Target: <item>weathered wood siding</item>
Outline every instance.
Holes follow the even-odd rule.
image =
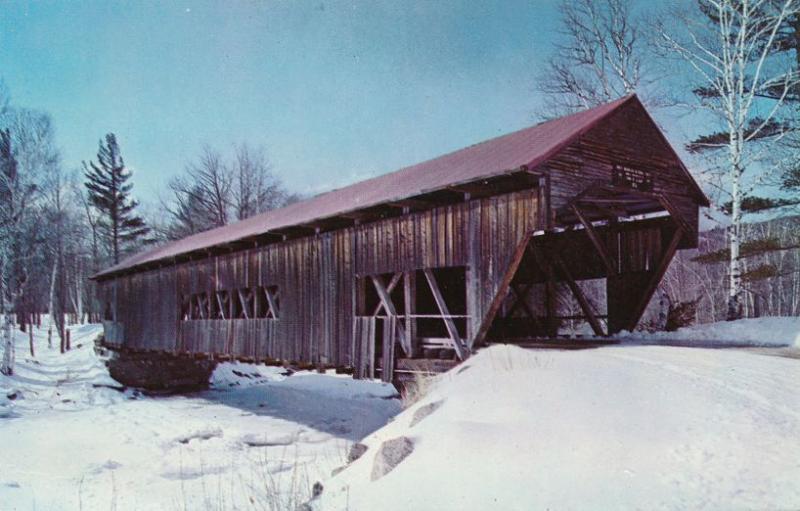
[[[542,228],[538,188],[486,198],[477,199],[334,231],[119,277],[101,283],[105,299],[112,303],[116,295],[116,318],[124,335],[124,345],[131,348],[223,354],[241,357],[268,358],[352,367],[357,352],[354,341],[355,283],[357,277],[381,273],[450,266],[467,266],[467,304],[470,317],[469,335],[473,335],[493,298],[516,247],[528,232]],[[278,319],[211,319],[182,321],[179,317],[182,296],[252,287],[277,285],[281,301]]]
[[[551,215],[566,205],[582,192],[599,183],[611,183],[613,165],[618,164],[628,165],[649,171],[653,179],[653,193],[666,195],[689,226],[696,226],[698,217],[698,200],[692,184],[680,168],[668,144],[654,127],[650,129],[646,112],[635,105],[628,105],[617,112],[605,123],[589,131],[578,140],[560,151],[558,155],[548,161],[542,168],[549,176]],[[697,231],[687,234],[684,246],[696,246]]]

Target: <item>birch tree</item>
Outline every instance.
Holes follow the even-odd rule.
[[[10,130],[0,131],[0,230],[0,276],[0,302],[2,302],[3,322],[3,345],[4,349],[0,372],[6,375],[13,375],[15,355],[13,337],[13,305],[15,298],[12,286],[12,239],[17,233],[22,213],[25,193],[20,187],[17,162],[13,154]]]
[[[696,82],[695,91],[699,92],[699,104],[719,126],[718,135],[702,138],[692,143],[715,150],[721,157],[721,164],[715,168],[709,181],[722,198],[730,201],[730,226],[728,230],[729,259],[727,319],[738,319],[742,313],[742,265],[740,254],[742,235],[742,206],[744,198],[765,180],[769,172],[765,165],[761,165],[769,150],[765,142],[774,142],[783,138],[788,132],[781,117],[788,96],[798,85],[798,74],[791,59],[775,47],[780,33],[787,20],[798,13],[798,0],[699,0],[699,12],[675,12],[672,17],[677,23],[670,28],[661,23],[656,26],[659,43],[666,55],[678,58],[688,65]]]
[[[59,164],[58,152],[54,149],[52,124],[48,116],[31,110],[17,109],[7,115],[5,121],[8,126],[0,131],[0,301],[4,318],[3,335],[4,352],[0,372],[10,375],[14,370],[13,316],[20,301],[30,275],[33,247],[24,245],[26,240],[32,240],[31,234],[35,231],[36,218],[32,213],[39,191],[37,183],[41,175]]]

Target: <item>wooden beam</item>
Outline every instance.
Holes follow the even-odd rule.
[[[223,300],[219,291],[215,291],[214,293],[219,309],[219,313],[221,317],[221,319],[226,319],[225,317]]]
[[[546,274],[545,288],[546,292],[545,296],[546,304],[547,323],[548,330],[547,334],[554,337],[557,333],[558,327],[556,323],[556,282],[554,268],[536,244],[532,244],[532,251],[538,266]]]
[[[388,205],[400,208],[409,208],[413,209],[418,208],[426,208],[431,207],[432,204],[430,202],[419,199],[414,198],[406,199],[391,201]]]
[[[521,292],[518,286],[512,281],[509,287],[515,296],[515,300],[506,314],[506,317],[510,317],[515,311],[520,306],[529,318],[533,319],[534,315],[527,303],[525,297],[533,284],[529,283]]]
[[[270,310],[268,311],[271,313],[273,318],[277,319],[278,317],[279,311],[277,307],[277,302],[276,297],[274,297],[268,286],[263,287],[263,288],[268,304]]]
[[[393,275],[391,279],[389,284],[386,289],[387,289],[388,294],[391,294],[394,289],[399,282],[404,273],[400,272]],[[377,316],[383,307],[383,303],[381,300],[376,306],[372,315],[373,316]]]
[[[519,267],[529,243],[531,239],[531,234],[529,231],[521,240],[517,246],[505,274],[500,283],[497,291],[473,339],[467,345],[470,350],[476,345],[480,344],[484,339],[490,328],[492,323],[506,296],[511,282]]]
[[[383,320],[382,350],[381,371],[381,378],[383,382],[391,383],[393,378],[395,361],[395,345],[399,322],[396,316],[391,316]]]
[[[371,276],[371,279],[381,301],[386,311],[389,316],[397,317],[397,311],[393,303],[389,294],[383,284],[377,276]],[[404,326],[399,322],[397,322],[397,326],[401,339],[405,339],[406,337]],[[404,351],[407,349],[404,345]]]
[[[633,310],[627,329],[632,332],[644,312],[652,296],[665,273],[675,253],[683,235],[683,229],[678,225],[658,265],[646,287],[639,301]]]
[[[401,344],[407,356],[413,357],[415,351],[413,342],[416,336],[415,319],[410,316],[415,312],[416,289],[416,274],[412,271],[403,272],[404,286],[404,302],[406,335],[401,340]]]
[[[552,257],[565,279],[569,288],[577,300],[584,314],[595,334],[599,336],[604,336],[606,335],[589,302],[582,291],[573,278],[568,268],[557,252],[553,252]]]
[[[507,317],[511,316],[515,310],[518,303],[522,307],[526,314],[534,323],[537,330],[541,331],[542,327],[541,323],[537,317],[530,308],[526,300],[527,293],[533,285],[533,283],[529,283],[521,293],[512,281],[510,288],[514,293],[517,299],[510,309],[509,309]]]
[[[600,256],[604,264],[609,276],[618,273],[617,269],[618,267],[607,252],[606,247],[598,235],[591,223],[582,215],[580,210],[576,205],[572,205],[572,210],[585,229],[589,238]]]
[[[455,324],[450,316],[448,308],[431,269],[425,268],[423,272],[429,285],[438,308],[443,317],[445,324],[459,360],[465,360],[468,355],[461,343],[461,340]]]
[[[248,304],[248,300],[246,299],[242,289],[238,289],[238,294],[240,302],[241,309],[242,309],[244,316],[245,319],[249,319]]]
[[[673,219],[684,232],[689,233],[694,232],[693,226],[689,225],[685,219],[666,196],[662,194],[659,194],[658,197],[659,202],[663,205],[664,209],[668,212]]]

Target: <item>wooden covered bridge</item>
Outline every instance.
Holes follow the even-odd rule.
[[[358,378],[379,373],[388,381],[394,368],[407,366],[409,360],[462,360],[485,342],[558,336],[565,319],[585,321],[598,337],[635,327],[677,249],[696,247],[699,207],[709,205],[705,196],[635,95],[493,139],[437,158],[135,255],[96,275],[105,309],[105,344],[124,353],[149,352],[189,358],[230,359],[352,369]],[[606,282],[602,301],[587,296],[584,281]],[[568,291],[575,306],[568,316],[557,297]]]

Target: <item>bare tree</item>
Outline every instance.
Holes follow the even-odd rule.
[[[162,206],[169,212],[173,222],[162,227],[162,236],[168,239],[176,239],[212,228],[224,225],[233,220],[241,220],[285,205],[298,199],[297,195],[289,193],[274,173],[263,149],[242,144],[236,147],[233,158],[227,162],[219,152],[208,146],[204,147],[198,160],[187,165],[182,174],[169,182],[170,196],[167,200],[161,199]]]
[[[236,148],[236,152],[233,164],[234,168],[232,172],[234,181],[233,194],[233,203],[236,219],[241,220],[262,212],[274,209],[284,205],[287,194],[282,184],[272,171],[272,167],[267,158],[263,149],[253,149],[245,143]]]
[[[562,0],[559,9],[561,14],[560,29],[560,41],[556,46],[555,54],[551,57],[537,79],[537,89],[544,94],[547,101],[547,116],[561,115],[601,104],[634,92],[645,92],[641,89],[652,82],[645,71],[643,60],[644,41],[639,27],[640,21],[633,14],[631,0]]]
[[[230,216],[233,181],[220,153],[208,146],[204,146],[201,154],[197,161],[187,164],[183,174],[172,179],[168,185],[171,192],[171,200],[162,202],[176,222],[167,237],[176,238],[227,224]]]
[[[31,263],[34,253],[28,245],[29,240],[34,239],[37,231],[38,219],[32,214],[39,195],[38,181],[44,173],[59,165],[59,156],[54,147],[52,125],[49,116],[34,111],[18,109],[4,115],[7,127],[0,132],[0,301],[4,317],[4,352],[0,372],[9,375],[14,371],[13,315],[22,299],[31,273]]]
[[[776,38],[788,18],[797,14],[799,1],[795,0],[702,0],[698,3],[700,12],[675,12],[672,18],[678,22],[671,30],[662,23],[656,27],[661,45],[665,52],[687,63],[700,83],[695,90],[700,92],[700,105],[720,123],[719,132],[695,141],[692,145],[718,149],[724,154],[723,163],[713,170],[714,175],[710,181],[724,197],[730,197],[731,223],[729,235],[728,319],[737,319],[742,315],[742,269],[740,255],[742,232],[742,204],[749,191],[763,182],[770,170],[758,162],[767,155],[768,147],[757,142],[781,140],[787,132],[780,121],[780,114],[788,94],[798,86],[798,75],[791,60],[776,51]],[[750,171],[750,181],[745,180],[745,170]]]

